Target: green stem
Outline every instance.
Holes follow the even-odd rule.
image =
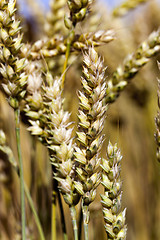
[[[36,168],[37,170],[36,165],[36,141],[37,143],[36,138],[36,136],[32,136],[31,141],[32,141],[31,156],[31,184],[32,182],[31,186],[30,191],[33,201],[35,199],[36,191]]]
[[[45,240],[45,238],[42,228],[40,221],[35,208],[34,205],[34,204],[31,197],[28,189],[26,184],[25,183],[24,181],[24,188],[26,196],[28,200],[30,206],[33,213],[36,224],[39,232],[40,238],[41,240]]]
[[[28,202],[33,213],[33,214],[35,221],[36,224],[39,232],[40,238],[41,240],[45,240],[45,239],[42,227],[38,216],[32,199],[29,191],[27,186],[24,180],[24,189]],[[0,146],[0,150],[6,154],[7,154],[9,162],[10,162],[13,167],[13,168],[16,172],[19,178],[20,176],[20,171],[16,161],[13,155],[13,153],[11,149],[9,147],[5,146]]]
[[[24,183],[23,166],[22,157],[20,143],[20,109],[18,108],[14,110],[15,116],[16,132],[17,149],[18,153],[19,164],[20,176],[20,187],[21,203],[21,215],[22,231],[22,240],[25,240],[26,238],[25,227],[26,223],[25,218],[25,204],[24,187]]]
[[[70,52],[71,43],[69,42],[67,45],[66,53],[65,56],[65,60],[63,68],[63,74],[62,78],[61,89],[65,88],[64,87],[64,83],[66,74],[66,72],[68,61],[69,56]]]
[[[63,238],[64,240],[68,240],[67,232],[66,231],[66,227],[64,213],[62,202],[61,198],[60,193],[61,192],[57,191],[58,200],[60,209],[61,220],[62,226]]]
[[[88,240],[89,238],[88,233],[88,229],[89,215],[89,207],[86,205],[84,205],[82,204],[83,217],[84,231],[85,240]]]
[[[73,229],[74,233],[74,240],[78,240],[78,231],[76,217],[76,211],[75,206],[71,206],[70,209],[71,216],[72,220]]]
[[[56,202],[57,186],[57,182],[54,178],[52,181],[52,207],[51,205],[52,209],[51,222],[51,240],[56,240]]]

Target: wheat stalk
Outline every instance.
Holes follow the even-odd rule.
[[[157,115],[155,119],[156,129],[155,138],[157,146],[157,151],[156,156],[158,161],[160,162],[160,110],[159,112],[160,106],[160,81],[158,78],[157,82],[158,80],[158,89],[157,93],[158,97],[158,110]],[[160,70],[160,65],[158,62],[158,66]]]
[[[20,170],[18,165],[15,159],[12,151],[10,147],[6,145],[6,138],[5,134],[1,129],[0,132],[0,150],[6,154],[8,158],[9,163],[11,164],[13,168],[16,172],[19,177],[20,177]],[[45,240],[45,238],[43,230],[37,213],[31,196],[27,186],[25,182],[24,183],[24,189],[28,202],[33,213],[34,218],[39,232],[40,238],[41,240]]]

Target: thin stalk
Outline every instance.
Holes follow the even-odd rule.
[[[76,215],[76,211],[75,206],[71,206],[70,209],[71,216],[72,220],[73,229],[74,233],[74,240],[78,240],[78,231],[77,224]]]
[[[36,168],[37,170],[36,165],[36,146],[37,148],[36,143],[37,143],[35,135],[34,137],[33,135],[31,139],[32,143],[31,156],[31,182],[32,182],[30,191],[31,193],[32,198],[34,201],[35,197],[36,191],[35,192],[36,184]]]
[[[68,61],[70,53],[71,43],[72,43],[74,39],[75,33],[74,29],[72,29],[69,34],[67,40],[67,46],[65,56],[65,60],[63,68],[63,72],[61,86],[62,91],[64,87],[64,84],[66,73]]]
[[[24,188],[25,194],[27,198],[29,205],[33,213],[33,214],[35,221],[36,224],[39,232],[40,238],[41,240],[45,240],[45,239],[42,227],[37,213],[31,196],[27,186],[24,180]],[[0,146],[0,150],[6,154],[7,154],[9,162],[10,162],[13,167],[13,168],[16,172],[19,178],[20,178],[20,171],[16,161],[13,155],[12,151],[9,147],[5,146],[5,147]]]
[[[62,202],[61,197],[59,191],[57,191],[57,195],[60,209],[61,220],[62,226],[63,238],[64,240],[68,240],[67,232],[66,231],[66,227],[64,213]]]
[[[25,225],[26,227],[25,210],[25,204],[24,187],[24,183],[23,166],[22,157],[20,143],[20,109],[18,108],[14,110],[15,116],[16,132],[16,137],[17,147],[19,163],[20,179],[20,184],[21,206],[21,216],[22,232],[22,240],[25,240],[26,238]]]
[[[82,226],[83,216],[82,207],[80,207],[79,221],[78,224],[78,239],[81,240]]]
[[[88,233],[88,229],[89,215],[89,207],[85,205],[82,205],[83,217],[84,230],[84,234],[85,240],[88,240],[89,238]]]
[[[24,181],[24,188],[26,196],[28,200],[30,206],[33,213],[36,224],[39,232],[40,238],[41,240],[45,240],[45,238],[42,228],[40,221],[35,208],[30,194],[27,186]]]
[[[66,72],[68,61],[69,56],[70,52],[71,43],[69,42],[67,45],[66,53],[65,56],[65,60],[63,68],[63,74],[62,78],[61,89],[65,88],[64,87],[64,83],[66,74]]]
[[[54,178],[52,181],[52,204],[51,209],[52,213],[51,214],[51,240],[56,240],[56,202],[57,186],[57,182]]]

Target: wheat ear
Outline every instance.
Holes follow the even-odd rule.
[[[123,66],[118,67],[116,71],[114,72],[112,78],[106,82],[108,86],[107,85],[106,103],[111,103],[115,101],[119,95],[122,90],[128,85],[131,80],[145,64],[149,62],[150,58],[156,55],[160,50],[160,30],[151,33],[147,40],[142,43],[136,50],[133,54],[128,55],[124,62]]]
[[[103,137],[102,133],[104,122],[105,117],[106,109],[104,98],[106,93],[105,68],[103,68],[103,61],[99,58],[97,53],[93,47],[90,47],[87,53],[84,54],[83,72],[83,76],[81,79],[82,87],[82,91],[79,91],[78,97],[79,95],[80,106],[78,116],[79,119],[77,135],[77,143],[74,154],[76,163],[76,171],[78,175],[78,179],[75,183],[75,186],[78,192],[82,194],[82,205],[83,217],[85,236],[85,240],[89,239],[88,238],[89,206],[94,200],[96,195],[96,189],[100,181],[100,173],[98,169],[100,162],[99,154],[102,146],[103,141]]]
[[[15,120],[15,124],[17,147],[20,169],[20,184],[21,206],[21,211],[22,233],[22,239],[24,240],[26,239],[25,226],[25,203],[24,188],[23,165],[21,152],[20,141],[20,101],[24,98],[26,91],[27,76],[24,71],[24,69],[26,62],[26,58],[20,58],[19,56],[22,45],[21,40],[22,42],[22,36],[20,32],[21,27],[19,26],[21,21],[16,20],[15,11],[16,11],[15,7],[16,1],[12,0],[7,1],[3,0],[0,3],[0,10],[1,14],[0,21],[0,56],[1,64],[0,71],[2,86],[5,92],[8,97],[8,101],[10,105],[14,110]]]
[[[124,1],[120,6],[119,6],[115,8],[114,7],[113,13],[112,13],[114,17],[118,17],[126,15],[128,12],[136,8],[141,4],[145,3],[149,0],[133,0],[135,1],[131,0],[133,1],[129,0]]]
[[[56,34],[60,33],[64,34],[66,33],[66,29],[64,25],[64,17],[66,9],[66,0],[50,0],[50,10],[47,14],[47,20],[44,26],[45,30],[46,33],[48,37],[52,37]]]
[[[104,194],[101,195],[101,201],[103,209],[103,213],[105,224],[105,228],[107,235],[108,239],[117,240],[125,240],[126,236],[127,228],[125,224],[125,218],[126,208],[122,211],[120,211],[121,205],[122,189],[121,191],[122,185],[122,183],[120,177],[120,166],[122,157],[120,151],[117,147],[117,144],[113,145],[109,142],[107,149],[107,159],[103,158],[101,166],[103,170],[102,177],[102,182],[101,182],[104,187]]]

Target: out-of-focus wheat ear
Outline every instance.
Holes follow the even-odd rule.
[[[160,52],[160,29],[158,30],[153,32],[149,35],[148,39],[141,44],[136,50],[135,52],[127,56],[125,60],[123,65],[118,67],[116,71],[113,73],[112,78],[107,81],[107,86],[106,103],[111,103],[115,101],[118,97],[119,96],[121,91],[123,91],[126,86],[128,85],[131,80],[145,64],[149,62],[149,60],[159,52]]]
[[[127,0],[123,2],[122,3],[122,4],[115,8],[114,7],[113,13],[112,13],[114,17],[118,17],[126,15],[130,11],[138,7],[140,4],[148,2],[150,0],[138,0],[130,1],[132,0]]]
[[[69,9],[70,14],[68,17],[65,13],[64,22],[65,25],[70,31],[66,40],[66,45],[65,60],[63,68],[62,87],[63,88],[64,83],[65,79],[66,71],[69,57],[72,44],[75,39],[75,28],[77,23],[83,21],[89,9],[89,5],[91,4],[91,0],[89,3],[89,0],[67,0],[68,7]]]
[[[125,240],[126,236],[127,228],[125,224],[125,216],[126,210],[125,208],[122,212],[121,209],[122,185],[122,183],[120,177],[121,163],[122,157],[120,151],[117,147],[117,144],[113,145],[109,142],[107,149],[107,158],[102,158],[102,162],[101,166],[102,170],[102,179],[101,184],[103,185],[104,189],[104,194],[101,194],[101,200],[102,208],[105,224],[105,228],[107,235],[108,239],[117,240]]]
[[[66,34],[66,28],[64,24],[64,17],[66,10],[66,5],[67,1],[65,0],[50,0],[50,10],[47,14],[47,20],[44,26],[45,31],[48,37],[53,37],[55,34],[59,34],[60,33],[64,35]]]
[[[157,97],[158,99],[158,107],[157,116],[155,118],[156,131],[155,136],[155,140],[157,145],[157,149],[156,156],[158,161],[160,162],[160,79],[157,79],[158,85]],[[158,66],[160,70],[160,64],[158,61]]]
[[[48,13],[47,14],[45,23],[44,28],[45,31],[47,36],[50,38],[52,38],[57,35],[60,34],[64,37],[66,37],[68,34],[68,30],[65,25],[64,22],[64,18],[67,8],[67,1],[65,0],[50,0],[50,9]],[[64,56],[62,56],[60,55],[55,58],[52,57],[52,58],[47,59],[49,69],[51,70],[54,76],[58,74],[58,75],[62,74],[63,67],[64,61]]]

